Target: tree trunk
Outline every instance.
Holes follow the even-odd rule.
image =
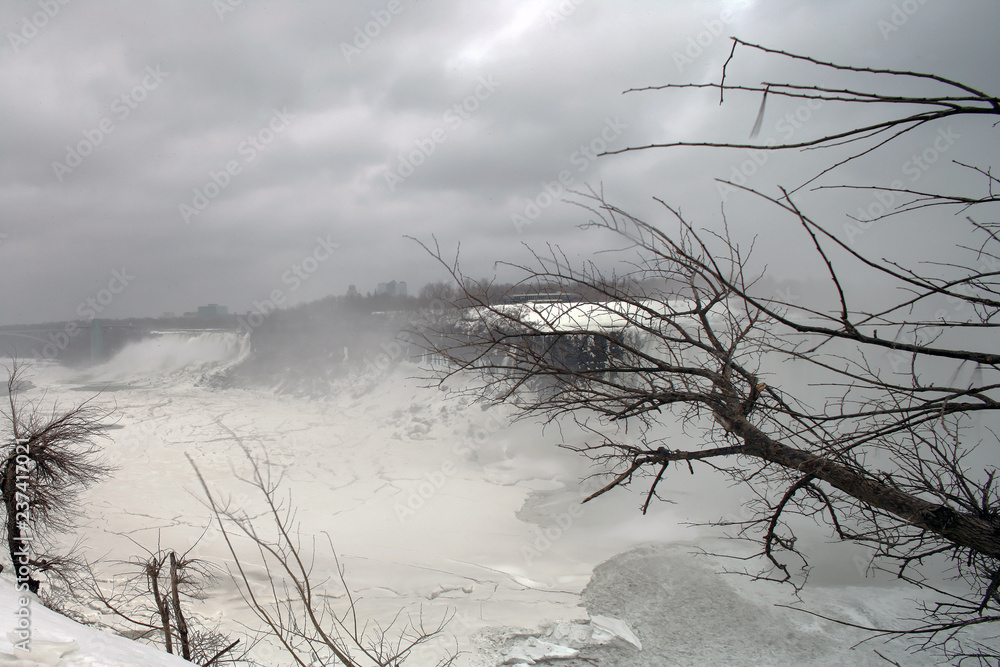
[[[753,426],[742,416],[719,415],[732,433],[744,439],[748,448],[745,454],[755,456],[786,468],[799,471],[829,484],[862,503],[887,512],[918,528],[932,532],[947,541],[993,558],[1000,558],[1000,527],[984,519],[956,511],[944,505],[933,503],[894,488],[828,459],[777,442]]]
[[[37,594],[40,582],[31,577],[30,554],[26,538],[22,533],[22,524],[18,521],[16,448],[7,458],[2,469],[2,481],[0,481],[0,491],[6,511],[6,525],[8,548],[17,584],[20,591],[26,587],[30,592]],[[30,504],[24,512],[30,512]]]
[[[11,538],[12,532],[12,515],[16,520],[16,503],[9,490],[13,488],[12,481],[8,479],[12,471],[12,465],[13,457],[6,460],[0,473],[0,498],[2,500],[6,514],[6,521],[5,526],[7,531],[8,547],[15,576],[17,571],[14,542]],[[0,564],[0,573],[4,567]]]
[[[170,570],[172,593],[172,597],[177,628],[182,650],[182,657],[186,660],[190,660],[190,650],[187,625],[182,613],[180,604],[177,569],[178,569],[175,551],[170,553]]]
[[[170,622],[169,602],[165,596],[161,595],[159,588],[158,576],[162,568],[162,562],[157,562],[157,566],[154,567],[153,561],[157,558],[154,556],[151,562],[147,562],[146,569],[146,573],[150,583],[151,589],[160,617],[164,636],[166,653],[173,654],[172,637],[172,632]]]

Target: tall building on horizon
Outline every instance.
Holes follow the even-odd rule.
[[[376,293],[378,295],[384,294],[390,296],[407,296],[407,285],[405,281],[391,281],[387,283],[378,283]]]

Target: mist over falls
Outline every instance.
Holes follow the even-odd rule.
[[[462,667],[497,667],[537,638],[565,643],[585,626],[579,620],[595,614],[617,621],[641,636],[644,654],[631,645],[600,645],[583,649],[607,665],[669,664],[644,660],[650,655],[679,657],[678,664],[723,664],[733,655],[765,656],[769,664],[881,664],[873,654],[859,657],[849,649],[862,635],[830,625],[817,629],[794,613],[773,613],[770,602],[788,602],[787,593],[717,579],[718,563],[703,567],[690,559],[691,544],[717,552],[717,536],[689,524],[709,521],[739,506],[739,494],[709,471],[671,476],[669,498],[689,502],[711,485],[711,503],[655,503],[647,517],[637,511],[644,489],[615,491],[582,506],[581,500],[600,486],[587,459],[556,445],[579,446],[594,435],[567,424],[547,432],[531,419],[512,422],[510,405],[482,405],[484,393],[451,395],[427,389],[414,362],[426,362],[419,337],[443,330],[454,337],[481,335],[473,309],[446,308],[427,299],[332,298],[260,316],[181,321],[171,330],[163,320],[110,322],[105,330],[127,332],[122,341],[106,339],[106,360],[66,365],[39,360],[30,397],[69,403],[87,396],[115,411],[116,424],[104,450],[121,471],[94,489],[86,504],[86,519],[71,537],[101,549],[100,577],[113,582],[112,560],[128,561],[139,544],[165,543],[182,550],[197,542],[197,556],[222,564],[229,558],[204,506],[192,492],[191,456],[219,493],[236,493],[241,509],[261,510],[238,482],[245,444],[286,480],[303,537],[331,536],[339,562],[321,539],[315,551],[317,572],[330,573],[342,565],[367,617],[383,621],[399,613],[452,614],[456,617],[440,643],[407,664],[436,664],[438,654],[462,646]],[[882,623],[910,608],[898,592],[877,586],[858,594],[842,588],[866,581],[847,551],[828,548],[840,568],[810,602],[832,616],[857,613],[859,622]],[[618,330],[620,316],[639,317],[618,302],[541,304],[507,303],[490,312],[548,313],[562,326]],[[252,625],[255,621],[231,583],[224,581],[193,611],[205,618]],[[585,367],[617,352],[594,347],[585,333],[569,335],[551,351],[569,368]],[[684,435],[665,421],[662,431],[678,443]],[[761,618],[766,618],[765,641],[752,640]],[[642,580],[648,596],[635,595],[630,586]],[[661,304],[684,311],[683,299]],[[901,661],[902,648],[888,653]]]
[[[247,353],[240,363],[231,365],[205,379],[212,387],[262,386],[283,393],[308,396],[324,396],[331,390],[331,383],[349,374],[360,372],[374,379],[402,361],[418,359],[423,352],[411,334],[429,329],[442,321],[442,314],[415,300],[389,298],[349,299],[331,297],[314,303],[270,314],[255,327],[241,326],[237,329],[248,341]]]

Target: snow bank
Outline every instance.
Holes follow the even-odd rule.
[[[31,594],[18,592],[14,584],[0,578],[0,664],[4,667],[43,667],[47,666],[70,667],[181,667],[193,664],[178,657],[164,653],[152,647],[88,627],[46,608]],[[27,651],[19,647],[23,639],[17,633],[25,624],[30,624],[30,638]]]

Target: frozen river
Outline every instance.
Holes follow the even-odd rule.
[[[641,516],[642,485],[579,504],[596,486],[586,460],[556,445],[582,443],[586,435],[573,428],[542,427],[529,421],[511,423],[506,410],[451,397],[413,377],[419,370],[406,362],[384,372],[345,376],[321,399],[292,398],[269,389],[218,389],[206,380],[247,353],[241,334],[208,333],[142,341],[101,366],[82,372],[37,363],[29,375],[35,386],[26,397],[64,407],[88,398],[115,412],[105,454],[118,472],[89,491],[78,537],[103,578],[112,576],[111,560],[126,560],[158,545],[185,552],[227,568],[233,561],[212,520],[188,457],[196,463],[214,491],[253,513],[261,499],[234,478],[249,471],[240,442],[283,476],[280,496],[296,508],[295,521],[305,549],[314,555],[314,580],[337,579],[332,543],[363,615],[387,623],[401,610],[433,619],[455,614],[442,639],[417,653],[408,664],[432,666],[445,651],[460,649],[462,665],[499,665],[516,632],[540,632],[555,622],[587,619],[588,610],[627,619],[648,648],[603,655],[602,664],[881,664],[870,647],[849,650],[860,636],[809,616],[771,606],[795,601],[785,589],[717,575],[719,562],[690,555],[697,545],[712,547],[718,543],[718,531],[686,525],[724,515],[740,500],[737,492],[709,475],[678,474],[670,483],[672,504],[655,502],[648,515]],[[903,598],[895,589],[872,586],[849,558],[828,582],[820,579],[815,599],[855,622],[883,623],[902,608]],[[195,613],[228,629],[258,624],[225,574]],[[267,664],[282,664],[281,656],[262,645],[257,657]],[[622,577],[639,563],[659,578]],[[874,644],[880,651],[917,665],[897,647]],[[587,589],[594,567],[620,554]],[[263,583],[267,575],[251,561],[251,576]],[[770,618],[766,634],[756,626]],[[719,487],[705,495],[706,483]]]

